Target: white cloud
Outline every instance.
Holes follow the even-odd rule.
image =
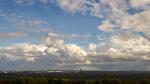
[[[88,64],[92,63],[86,58],[87,54],[87,52],[80,46],[76,44],[65,44],[64,40],[61,38],[60,37],[62,36],[51,32],[47,38],[45,40],[45,44],[33,44],[25,43],[17,44],[6,47],[0,48],[0,57],[5,57],[5,60],[11,62],[18,62],[22,61],[21,65],[26,65],[26,63],[31,62],[38,64],[38,63],[43,64],[48,64],[46,63],[55,64],[74,64]]]
[[[65,44],[63,39],[62,41],[61,35],[59,35],[55,33],[49,33],[49,36],[46,40],[46,44],[48,47],[46,51],[48,54],[52,54],[52,53],[62,58],[64,58],[65,62],[64,60],[64,63],[76,63],[74,64],[79,63],[84,63],[85,59],[86,61],[85,57],[87,53],[85,50],[84,50],[79,46],[75,44]]]
[[[86,51],[80,46],[76,44],[65,44],[63,39],[59,38],[60,36],[58,34],[50,32],[48,37],[47,37],[45,41],[46,44],[30,44],[26,43],[18,44],[7,47],[0,48],[0,57],[5,57],[6,60],[12,62],[17,62],[22,61],[22,63],[20,64],[24,65],[24,63],[28,63],[29,62],[46,64],[46,63],[55,64],[88,64],[92,63],[86,58],[87,54],[87,51]],[[41,62],[43,61],[44,63]]]
[[[123,32],[123,31],[127,31],[127,32],[121,33],[122,36],[124,33],[128,33],[129,31],[130,33],[135,34],[134,32],[141,32],[145,34],[148,35],[148,32],[150,32],[149,30],[150,30],[150,18],[149,15],[150,15],[150,12],[148,7],[145,7],[144,6],[142,7],[143,10],[139,12],[135,12],[135,14],[130,14],[127,11],[123,11],[131,8],[126,7],[125,5],[124,8],[127,8],[127,9],[122,9],[123,7],[118,7],[118,9],[117,10],[113,8],[112,12],[109,14],[109,16],[107,17],[107,19],[102,21],[102,24],[99,25],[98,29],[101,31],[104,31],[104,32],[110,32],[113,33],[112,36],[113,34],[117,34],[118,32],[120,32],[120,31]],[[148,38],[149,36],[146,36],[147,37],[147,39],[150,39]],[[138,2],[138,1],[135,1],[135,3]],[[141,2],[139,1],[142,4],[142,1]],[[121,10],[119,8],[121,8]],[[120,11],[118,11],[119,9]],[[123,40],[122,42],[124,42]],[[132,4],[129,4],[132,5]],[[115,6],[117,8],[117,7]],[[133,10],[134,11],[134,9]],[[137,10],[135,9],[135,10]],[[144,3],[145,4],[145,3]],[[139,9],[139,8],[138,8]],[[139,35],[140,36],[140,35]]]
[[[120,58],[124,59],[123,58],[128,60],[132,60],[133,59],[137,61],[140,60],[145,60],[145,58],[150,58],[149,56],[150,54],[150,42],[146,39],[142,37],[133,38],[123,39],[123,37],[115,37],[111,39],[111,45],[109,50],[108,51],[109,55],[113,57],[114,58]]]
[[[107,32],[108,31],[112,31],[113,27],[114,29],[114,24],[113,26],[110,22],[106,21],[102,23],[103,24],[98,27],[99,30]]]
[[[102,49],[100,44],[95,44],[93,43],[89,44],[89,49],[86,49],[76,44],[67,44],[58,34],[50,32],[48,37],[47,37],[45,41],[46,41],[45,44],[26,44],[28,43],[22,44],[18,44],[7,47],[0,48],[0,59],[5,59],[5,61],[10,62],[16,62],[21,64],[19,65],[23,65],[28,66],[25,64],[31,64],[31,66],[36,65],[35,67],[40,66],[47,66],[48,68],[48,65],[69,65],[76,64],[74,65],[93,64],[100,64],[106,62],[115,62],[122,61],[126,62],[127,60],[129,62],[144,61],[142,62],[147,61],[150,59],[150,42],[146,39],[142,37],[128,36],[126,37],[128,38],[121,36],[116,36],[112,37],[110,41],[109,48],[105,51],[101,51],[101,49]],[[104,46],[108,44],[106,44],[101,45]],[[21,61],[22,63],[19,62]]]
[[[116,1],[112,0],[57,0],[56,2],[60,7],[68,12],[74,13],[78,12],[83,13],[88,12],[92,13],[90,14],[97,17],[106,18],[106,20],[103,20],[101,25],[98,28],[102,31],[110,31],[112,28],[112,30],[116,28],[125,29],[136,29],[141,30],[150,28],[149,27],[149,3],[150,1],[148,0],[137,0],[139,1],[133,0],[114,0]],[[127,10],[130,9],[130,5],[132,7],[140,7],[145,10],[141,13],[137,13],[136,15],[131,15],[127,13]],[[14,0],[19,3],[29,2],[30,1],[28,0]],[[39,0],[39,1],[43,3],[47,3],[52,0]],[[30,2],[34,2],[38,0],[31,0]],[[36,21],[35,23],[37,23]]]
[[[114,0],[116,1],[110,0],[58,0],[58,3],[61,8],[69,12],[74,13],[79,12],[84,13],[89,11],[90,13],[91,11],[91,15],[93,15],[97,17],[103,17],[102,14],[103,13],[107,13],[112,10],[113,11],[118,12],[125,11],[127,8],[126,0]]]
[[[122,18],[124,19],[121,20],[121,24],[120,24],[122,29],[131,29],[138,32],[149,32],[150,28],[150,19],[149,14],[150,16],[150,10],[145,10],[147,11],[144,11],[140,13],[134,14],[136,15],[130,15]]]
[[[84,12],[84,11],[86,8],[85,4],[86,0],[58,0],[58,3],[61,8],[68,11],[72,13],[79,12]]]
[[[42,45],[30,44],[24,43],[20,43],[22,44],[11,45],[13,46],[6,47],[6,49],[16,49],[24,51],[23,52],[36,51],[43,52],[45,50],[46,46]]]
[[[12,61],[23,60],[30,61],[34,61],[34,59],[38,56],[42,55],[44,50],[47,48],[43,45],[28,44],[16,44],[18,45],[14,45],[7,47],[1,48],[0,51],[0,56],[6,56],[7,59]]]
[[[46,43],[44,44],[39,45],[33,44],[18,44],[7,47],[1,48],[0,51],[0,55],[3,56],[7,56],[5,57],[9,60],[17,61],[18,60],[30,61],[34,62],[42,60],[47,58],[51,62],[49,63],[60,64],[85,64],[100,63],[104,61],[106,62],[119,61],[139,61],[148,60],[150,57],[149,58],[150,52],[150,42],[146,39],[142,37],[130,37],[116,36],[112,37],[110,41],[109,47],[107,50],[103,51],[101,47],[106,45],[108,44],[103,44],[102,46],[99,44],[92,44],[94,43],[89,44],[89,49],[85,50],[86,49],[76,44],[66,44],[65,42],[58,34],[54,33],[51,32],[47,38],[45,39]],[[51,61],[53,59],[55,59],[55,61]]]
[[[89,49],[93,51],[97,49],[97,45],[92,43],[90,44],[89,45]]]
[[[63,46],[64,42],[60,36],[58,34],[54,33],[49,33],[49,37],[46,38],[45,44],[49,47],[54,47],[59,48],[57,47]]]
[[[102,18],[106,18],[103,20],[102,21],[102,25],[101,23],[99,27],[98,25],[98,29],[100,29],[102,31],[113,31],[117,28],[122,29],[127,29],[131,30],[140,31],[145,30],[144,32],[148,30],[149,30],[149,7],[147,7],[149,4],[149,0],[141,0],[137,1],[133,0],[113,0],[57,0],[56,2],[60,8],[61,8],[68,12],[74,13],[78,12],[83,13],[89,13],[89,11],[91,15]],[[127,11],[132,7],[140,7],[145,10],[142,11],[144,12],[137,13],[134,15],[129,15]],[[47,3],[52,0],[38,0],[41,2]],[[16,2],[28,2],[28,0],[16,0]],[[31,24],[39,24],[39,21],[32,21],[33,23]],[[31,0],[33,3],[33,1],[35,2],[37,0]]]
[[[148,6],[150,4],[150,0],[130,0],[130,2],[131,6],[136,7],[141,7]]]

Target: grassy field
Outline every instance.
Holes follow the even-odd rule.
[[[81,71],[77,72],[73,71],[57,72],[31,72],[27,71],[29,72],[16,72],[0,73],[0,84],[150,84],[150,72],[128,72],[122,71],[118,72],[114,72],[96,71]]]

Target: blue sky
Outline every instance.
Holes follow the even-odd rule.
[[[33,42],[32,37],[35,38],[33,34],[35,33],[31,32],[30,33],[30,28],[26,27],[22,28],[16,28],[16,24],[20,24],[16,22],[18,22],[21,20],[25,20],[26,22],[32,20],[37,20],[41,21],[41,25],[38,26],[40,26],[50,31],[53,30],[53,31],[68,34],[72,34],[70,33],[79,34],[90,34],[94,36],[98,35],[99,32],[97,28],[96,28],[99,24],[101,22],[98,17],[91,16],[87,13],[88,14],[84,14],[84,16],[79,13],[71,14],[72,13],[67,13],[59,7],[58,7],[56,3],[51,3],[46,5],[39,2],[40,1],[34,2],[36,3],[32,5],[22,4],[18,4],[13,1],[14,0],[11,0],[7,1],[1,1],[1,6],[0,6],[2,13],[6,15],[7,16],[1,16],[0,18],[1,24],[0,22],[1,27],[2,28],[0,28],[2,32],[10,32],[21,31],[25,29],[26,29],[26,33],[29,33],[31,38],[32,39],[28,38],[25,40],[21,38],[21,37],[13,39],[4,39],[11,41],[9,44],[17,42]],[[48,31],[44,31],[46,32],[40,32],[41,35],[47,35]],[[18,21],[14,22],[9,21],[9,19],[13,20],[18,20]],[[2,45],[5,45],[5,41],[1,40],[2,43],[3,41]],[[38,30],[38,28],[35,28],[35,30]],[[94,40],[95,40],[95,38],[91,39]],[[25,22],[24,24],[21,25],[25,25]],[[6,18],[9,17],[11,18]],[[43,25],[42,23],[43,20]],[[7,42],[6,45],[8,44]],[[45,25],[44,23],[45,21]],[[26,25],[28,25],[27,23]],[[29,27],[31,27],[30,25]],[[15,41],[12,41],[13,40]]]
[[[75,70],[79,68],[98,70],[150,70],[149,66],[150,54],[150,16],[150,0],[86,0],[1,0],[0,3],[0,65],[0,69],[10,69],[8,70],[18,69],[25,70],[27,66],[29,70],[50,69],[59,69],[63,66],[63,69],[71,69],[71,67],[76,66]],[[134,68],[133,67],[134,64],[138,64]]]

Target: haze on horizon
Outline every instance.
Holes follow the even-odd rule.
[[[118,70],[150,71],[150,0],[0,0],[0,70],[44,70],[48,69],[67,70],[79,70],[80,68],[84,70],[105,70],[107,71]]]

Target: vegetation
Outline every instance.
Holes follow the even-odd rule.
[[[101,73],[95,72],[91,72],[93,73],[87,72],[84,72],[80,73],[14,73],[0,74],[1,75],[0,84],[150,84],[150,74],[148,73],[134,73],[134,74],[115,72],[117,73],[105,72],[106,73],[99,72]],[[93,74],[96,73],[97,75]]]

